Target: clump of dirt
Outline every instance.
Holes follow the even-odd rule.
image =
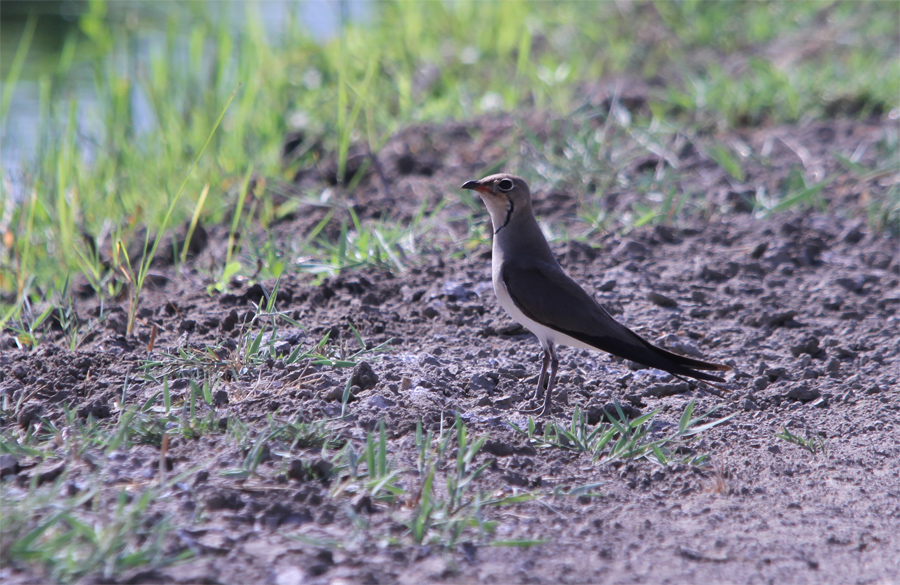
[[[21,441],[28,430],[75,421],[117,421],[129,407],[153,404],[158,414],[163,391],[182,409],[202,381],[212,379],[211,404],[196,407],[209,426],[189,436],[151,437],[108,453],[89,446],[78,456],[59,452],[57,468],[48,469],[22,453],[3,457],[4,498],[22,498],[32,480],[47,484],[64,473],[70,493],[78,493],[99,464],[106,469],[103,498],[154,482],[160,473],[187,475],[149,506],[148,516],[178,524],[167,538],[166,553],[191,552],[191,559],[171,566],[127,571],[105,582],[248,583],[349,582],[637,582],[684,581],[887,582],[900,579],[900,509],[896,492],[900,467],[900,319],[898,240],[861,222],[859,183],[840,177],[822,192],[841,213],[787,212],[763,220],[743,209],[745,184],[757,189],[788,176],[792,162],[780,166],[781,178],[753,166],[739,185],[695,149],[680,156],[700,188],[720,189],[723,213],[555,245],[561,264],[622,322],[672,350],[733,365],[724,395],[590,351],[562,350],[556,420],[566,425],[577,406],[596,424],[616,401],[631,419],[657,410],[653,432],[674,428],[689,402],[732,419],[701,434],[686,450],[711,456],[706,465],[658,464],[645,459],[594,463],[590,455],[541,445],[512,428],[528,424],[519,412],[536,383],[539,345],[501,310],[492,295],[488,248],[462,258],[429,252],[401,274],[365,268],[320,281],[296,272],[282,276],[273,307],[290,319],[272,318],[254,362],[242,359],[247,331],[261,331],[258,310],[275,284],[232,282],[224,292],[207,292],[201,267],[220,255],[227,232],[209,227],[209,246],[185,272],[160,267],[159,285],[145,292],[135,333],[125,335],[126,306],[84,298],[73,303],[81,323],[104,316],[74,352],[67,349],[70,332],[49,326],[39,348],[22,352],[6,332],[0,357],[0,391],[11,406],[2,419],[4,437]],[[457,186],[500,157],[515,128],[509,119],[489,118],[472,123],[406,130],[391,140],[353,197],[362,217],[412,218],[424,201],[451,196]],[[530,492],[536,498],[481,512],[497,529],[483,541],[478,534],[450,547],[414,543],[407,523],[421,482],[415,431],[449,429],[458,414],[470,437],[489,436],[473,463],[487,465],[472,485],[497,498]],[[407,496],[393,503],[362,493],[336,493],[341,473],[330,456],[349,442],[359,453],[383,420],[386,449]],[[874,140],[878,127],[837,124],[763,130],[742,138],[755,148],[785,149],[825,175],[836,171],[824,136]],[[286,451],[255,441],[272,420],[323,425],[327,445],[312,435]],[[546,194],[536,185],[536,212],[551,223],[573,223],[579,193],[562,188]],[[325,216],[317,212],[289,217],[273,229],[276,238],[302,237]],[[41,568],[17,562],[2,569],[8,582],[41,582]],[[328,184],[327,171],[299,176],[303,186]],[[816,447],[816,453],[776,437],[786,430]],[[608,205],[613,212],[634,202],[634,193],[623,193]],[[316,350],[335,365],[288,357]],[[246,465],[252,451],[253,473],[235,474]],[[865,188],[887,189],[877,176]],[[455,452],[440,473],[456,469]],[[524,544],[489,548],[490,541]],[[448,223],[460,208],[446,207]]]

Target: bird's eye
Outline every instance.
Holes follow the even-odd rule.
[[[498,182],[497,186],[500,190],[505,192],[512,190],[513,186],[513,182],[509,179],[503,179]]]

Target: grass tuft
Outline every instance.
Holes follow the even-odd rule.
[[[617,416],[605,413],[608,423],[600,422],[592,429],[587,423],[587,415],[576,405],[570,424],[566,427],[551,421],[544,426],[543,433],[539,432],[533,418],[529,417],[524,429],[513,423],[508,423],[515,430],[524,435],[538,447],[555,448],[590,454],[594,462],[605,463],[620,459],[645,459],[664,466],[674,463],[681,463],[697,466],[705,464],[709,455],[695,453],[689,446],[691,440],[706,431],[730,420],[736,413],[700,424],[717,410],[718,406],[699,416],[694,416],[695,401],[692,400],[685,408],[674,431],[659,438],[659,432],[654,432],[654,418],[660,411],[656,410],[629,421],[617,401],[615,405]]]
[[[818,435],[803,437],[791,433],[788,429],[783,427],[781,432],[775,434],[775,437],[784,441],[798,446],[805,450],[813,455],[820,453],[827,456],[827,446],[824,438]]]

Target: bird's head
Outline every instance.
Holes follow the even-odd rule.
[[[495,174],[476,181],[469,181],[462,185],[462,189],[468,189],[477,191],[484,202],[491,216],[495,234],[505,227],[514,217],[523,212],[527,214],[531,208],[531,197],[529,188],[526,182],[518,176],[507,174]]]

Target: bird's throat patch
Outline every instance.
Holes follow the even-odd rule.
[[[514,211],[514,204],[511,198],[507,197],[508,206],[505,218],[503,224],[495,230],[494,235],[496,235],[501,230],[509,224],[511,217]]]

